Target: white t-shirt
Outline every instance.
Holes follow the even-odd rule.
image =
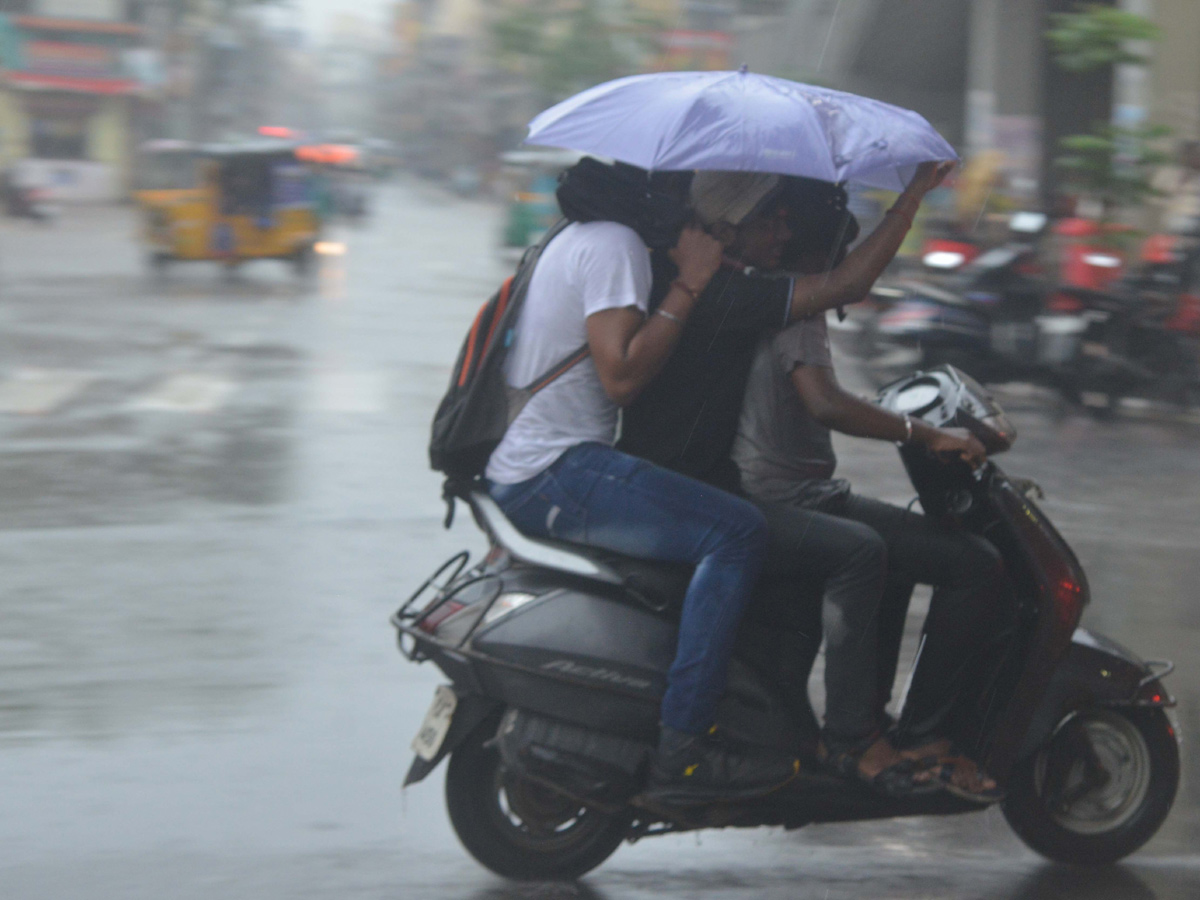
[[[505,375],[510,386],[525,387],[570,353],[587,343],[586,318],[598,312],[614,308],[635,307],[646,313],[652,277],[648,250],[634,230],[611,221],[571,224],[550,242],[536,265],[515,330],[514,345],[505,363]],[[534,396],[518,414],[489,460],[485,476],[496,483],[513,484],[528,480],[546,469],[566,450],[583,442],[613,443],[619,410],[604,391],[592,358],[588,357]]]

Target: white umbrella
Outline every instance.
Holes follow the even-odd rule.
[[[531,122],[525,143],[571,149],[622,161],[650,170],[711,170],[754,171],[803,176],[832,182],[853,181],[872,187],[902,191],[920,162],[958,160],[956,152],[920,114],[869,98],[748,72],[740,71],[655,73],[622,78],[590,88],[544,111]]]

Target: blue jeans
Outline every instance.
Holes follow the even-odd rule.
[[[669,671],[660,717],[667,727],[691,734],[701,734],[712,724],[738,627],[765,557],[767,538],[766,518],[752,504],[725,492],[598,443],[585,443],[569,449],[547,469],[530,480],[513,485],[489,484],[490,493],[516,527],[524,534],[591,545],[638,558],[694,564],[696,568],[682,606],[676,657]]]

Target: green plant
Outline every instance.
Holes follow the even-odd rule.
[[[1123,64],[1148,65],[1151,59],[1131,46],[1131,42],[1157,40],[1161,35],[1161,29],[1151,21],[1139,15],[1099,4],[1079,4],[1074,12],[1051,15],[1052,26],[1045,35],[1053,47],[1057,64],[1064,69],[1075,72],[1090,72],[1105,66]]]
[[[1054,164],[1064,172],[1067,182],[1082,194],[1101,204],[1101,224],[1109,224],[1119,210],[1132,207],[1161,193],[1150,184],[1155,168],[1170,161],[1170,155],[1157,149],[1157,145],[1171,132],[1165,126],[1147,126],[1136,128],[1124,128],[1108,125],[1097,127],[1093,133],[1069,136],[1060,141],[1061,148],[1066,152],[1055,159]],[[1121,243],[1121,232],[1103,228],[1100,233],[1111,243]]]
[[[1101,204],[1101,225],[1108,225],[1121,209],[1132,207],[1158,193],[1151,185],[1154,168],[1170,160],[1158,147],[1170,132],[1163,126],[1122,127],[1113,125],[1099,125],[1091,133],[1068,136],[1059,141],[1063,153],[1052,163],[1064,173],[1067,182],[1082,194]],[[1045,33],[1060,68],[1083,74],[1115,65],[1147,66],[1152,60],[1131,43],[1157,40],[1161,33],[1157,25],[1140,15],[1093,3],[1078,5],[1073,12],[1051,16],[1053,27]],[[1101,228],[1102,239],[1118,244],[1122,239],[1118,230]]]
[[[491,29],[495,57],[500,67],[525,73],[549,100],[557,100],[603,81],[639,71],[641,62],[652,47],[660,24],[637,12],[629,3],[614,4],[591,0],[566,5],[547,0],[541,0],[497,18]]]

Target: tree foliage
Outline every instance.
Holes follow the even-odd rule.
[[[1119,210],[1136,206],[1157,192],[1151,185],[1154,168],[1170,160],[1158,147],[1171,131],[1161,126],[1120,127],[1112,125],[1099,125],[1091,133],[1064,137],[1059,144],[1064,153],[1053,161],[1072,187],[1101,204],[1103,221],[1109,221]],[[1054,50],[1056,64],[1069,71],[1086,73],[1114,65],[1149,65],[1151,58],[1130,45],[1133,41],[1156,41],[1162,34],[1158,26],[1144,17],[1107,6],[1092,3],[1079,5],[1074,12],[1054,15],[1046,37]]]
[[[1157,40],[1161,34],[1159,27],[1145,17],[1126,11],[1094,3],[1079,4],[1074,12],[1051,15],[1052,27],[1045,33],[1054,50],[1056,63],[1064,69],[1083,73],[1118,64],[1147,65],[1151,59],[1130,46],[1130,42]]]
[[[1134,205],[1158,192],[1149,184],[1155,168],[1170,161],[1170,156],[1156,149],[1154,145],[1170,133],[1164,126],[1149,126],[1138,128],[1122,128],[1114,126],[1102,126],[1093,133],[1066,137],[1060,143],[1065,153],[1054,162],[1078,189],[1104,204],[1106,209],[1116,209]]]
[[[504,69],[523,71],[551,101],[559,99],[601,82],[639,71],[641,61],[653,43],[658,24],[640,13],[629,4],[602,3],[598,0],[582,0],[569,6],[549,0],[536,0],[530,4],[501,16],[492,25],[493,44],[497,60]]]

